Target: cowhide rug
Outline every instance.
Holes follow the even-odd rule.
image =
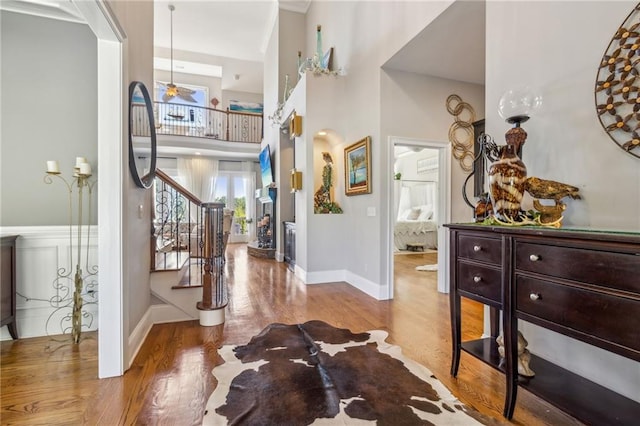
[[[355,334],[348,330],[335,328],[321,321],[311,321],[297,325],[271,324],[244,346],[225,346],[219,351],[225,362],[212,370],[219,383],[207,404],[203,425],[288,425],[331,424],[355,425],[376,423],[380,425],[479,425],[480,414],[463,406],[425,367],[403,356],[399,347],[386,344],[387,333],[379,330]]]

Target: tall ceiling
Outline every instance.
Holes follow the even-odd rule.
[[[173,27],[174,73],[203,73],[193,69],[197,65],[216,65],[222,67],[222,89],[262,93],[263,64],[266,47],[279,7],[303,13],[307,11],[312,0],[154,0],[154,55],[167,61],[171,55],[171,14],[167,5],[174,4]],[[455,2],[384,65],[387,68],[480,84],[484,84],[485,28],[485,0],[466,0]],[[78,22],[79,18],[72,0],[0,0],[0,8]]]
[[[170,19],[168,6],[169,2],[177,7],[174,13],[174,49],[236,59],[244,59],[260,63],[260,79],[262,79],[262,63],[266,46],[277,12],[278,7],[305,13],[309,6],[310,0],[269,1],[240,1],[220,0],[209,2],[183,0],[179,1],[155,0],[156,5],[155,20],[155,46],[168,48],[170,41],[168,36]],[[484,85],[485,77],[484,63],[485,51],[485,0],[466,0],[455,2],[384,65],[387,68]],[[244,76],[240,75],[240,81],[231,79],[242,72],[229,69],[229,73],[223,71],[223,89],[235,84],[241,87]]]
[[[170,11],[167,5],[171,4],[175,6],[173,14],[173,46],[175,50],[198,53],[214,56],[231,58],[256,62],[263,62],[266,44],[274,22],[278,6],[276,1],[237,1],[223,0],[203,1],[181,0],[154,0],[154,46],[164,48],[170,48]]]
[[[311,0],[280,0],[244,1],[218,0],[209,2],[182,0],[177,1],[155,0],[155,45],[168,51],[170,14],[168,4],[174,4],[174,50],[259,62],[260,81],[262,77],[262,64],[267,42],[276,16],[278,7],[305,13]],[[485,54],[485,0],[461,0],[455,2],[388,61],[383,67],[404,71],[479,84],[484,84],[485,78],[484,58]],[[240,80],[231,80],[236,74],[242,74],[228,64],[228,72],[223,71],[223,90],[234,84],[240,86],[244,77],[240,75]]]
[[[174,4],[173,26],[174,72],[191,73],[199,74],[196,68],[200,63],[222,67],[222,89],[261,93],[263,89],[263,67],[265,51],[276,19],[279,8],[305,13],[309,6],[310,0],[187,0],[154,0],[154,44],[156,57],[169,59],[171,51],[171,13],[168,6]]]
[[[468,1],[470,0],[455,2],[383,65],[387,68],[484,85],[485,81],[485,0]]]

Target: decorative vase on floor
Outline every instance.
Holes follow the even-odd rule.
[[[527,175],[526,167],[516,153],[516,144],[509,144],[502,147],[500,153],[500,158],[492,164],[489,170],[489,177],[491,197],[493,201],[493,207],[495,214],[507,219],[517,220],[520,213],[520,207],[524,192],[524,185]]]

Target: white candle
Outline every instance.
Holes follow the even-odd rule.
[[[85,162],[86,163],[81,163],[79,166],[80,174],[88,176],[91,175],[91,168],[90,164]]]
[[[54,160],[50,161],[47,161],[47,172],[50,173],[59,173],[59,168],[58,161]]]
[[[84,163],[87,163],[87,161],[85,157],[76,157],[76,160],[75,167],[78,168]]]

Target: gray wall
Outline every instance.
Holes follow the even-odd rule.
[[[128,168],[128,110],[126,106],[123,110],[124,135],[122,140],[123,204],[122,208],[123,232],[123,301],[125,346],[124,355],[126,369],[135,354],[135,347],[129,347],[129,339],[147,312],[151,302],[150,279],[150,214],[152,206],[151,190],[136,187]],[[124,78],[123,97],[128,98],[127,91],[130,81],[142,81],[150,91],[153,87],[153,13],[154,1],[109,1],[108,4],[126,35],[123,45],[123,68]],[[137,213],[142,209],[142,215]]]
[[[87,157],[96,175],[97,171],[97,42],[89,26],[3,11],[0,13],[1,25],[1,90],[0,195],[0,226],[68,225],[68,191],[64,183],[55,178],[53,185],[44,184],[46,160],[58,160],[63,177],[70,179],[76,156]],[[94,190],[91,223],[97,224],[97,195]]]
[[[506,90],[529,85],[542,91],[543,103],[541,110],[522,126],[528,134],[522,157],[529,175],[568,183],[580,188],[581,200],[568,200],[562,227],[640,232],[640,160],[624,152],[612,142],[598,121],[594,93],[596,75],[604,50],[620,25],[636,5],[636,1],[585,1],[581,2],[486,2],[486,131],[495,138],[497,143],[504,143],[504,134],[510,126],[498,116],[498,102]],[[638,362],[609,353],[520,320],[519,326],[528,341],[531,352],[639,402],[640,369]],[[584,22],[598,22],[583,32]],[[529,209],[530,198],[523,203],[523,208]]]

